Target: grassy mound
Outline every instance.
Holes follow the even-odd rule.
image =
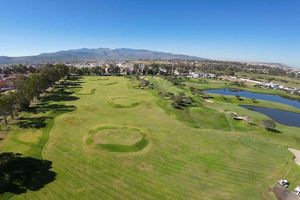
[[[90,95],[95,94],[96,90],[97,89],[91,89],[90,92],[86,93],[78,93],[78,95]]]
[[[108,102],[109,105],[115,108],[132,108],[140,105],[141,103],[142,105],[142,102],[137,100],[137,99],[125,97],[116,97],[109,101]]]
[[[99,127],[90,131],[86,140],[86,144],[91,147],[112,152],[136,152],[141,150],[145,148],[149,142],[146,136],[146,134],[139,129],[135,128],[121,127],[106,126],[102,127]]]
[[[102,130],[94,134],[93,139],[94,143],[97,144],[117,144],[132,145],[142,139],[142,136],[138,130],[124,129],[120,130],[118,129],[105,129],[107,130]]]

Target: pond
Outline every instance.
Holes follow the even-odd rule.
[[[264,107],[255,106],[247,105],[240,105],[241,107],[257,112],[264,114],[271,118],[275,121],[279,123],[284,125],[291,126],[300,127],[300,113],[291,112],[282,110]]]
[[[278,95],[265,94],[252,92],[242,90],[226,89],[212,89],[210,90],[205,90],[205,92],[213,94],[228,95],[236,96],[237,95],[243,97],[250,98],[254,98],[260,100],[265,100],[280,103],[284,104],[300,109],[300,101],[290,99],[282,97]]]

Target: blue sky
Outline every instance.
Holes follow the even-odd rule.
[[[114,48],[139,48],[186,54],[215,59],[258,61],[281,62],[300,67],[300,0],[294,0],[153,0],[0,0],[0,55],[14,56],[38,54],[44,52],[86,47],[91,48],[105,47]]]

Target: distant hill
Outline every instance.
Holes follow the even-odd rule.
[[[116,49],[103,48],[93,49],[82,48],[82,49],[69,50],[65,51],[61,51],[50,53],[43,53],[39,55],[33,56],[14,57],[0,56],[0,64],[38,63],[45,62],[71,62],[91,60],[129,60],[150,59],[155,60],[159,59],[164,60],[208,60],[206,59],[193,56],[175,54],[155,51],[136,49],[130,49],[126,48]]]

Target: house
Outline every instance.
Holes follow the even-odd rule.
[[[188,76],[186,77],[195,78],[214,78],[217,76],[215,74],[207,73],[202,73],[190,72]]]
[[[15,89],[15,78],[6,77],[7,78],[3,78],[1,81],[0,79],[0,92],[2,92],[11,90]]]
[[[265,86],[270,88],[273,89],[279,89],[279,85],[275,83],[271,82],[270,83],[266,83]]]
[[[188,76],[187,77],[194,78],[198,78],[201,76],[199,74],[194,72],[190,72]]]
[[[216,75],[214,74],[210,74],[212,73],[208,74],[208,78],[216,78]]]

